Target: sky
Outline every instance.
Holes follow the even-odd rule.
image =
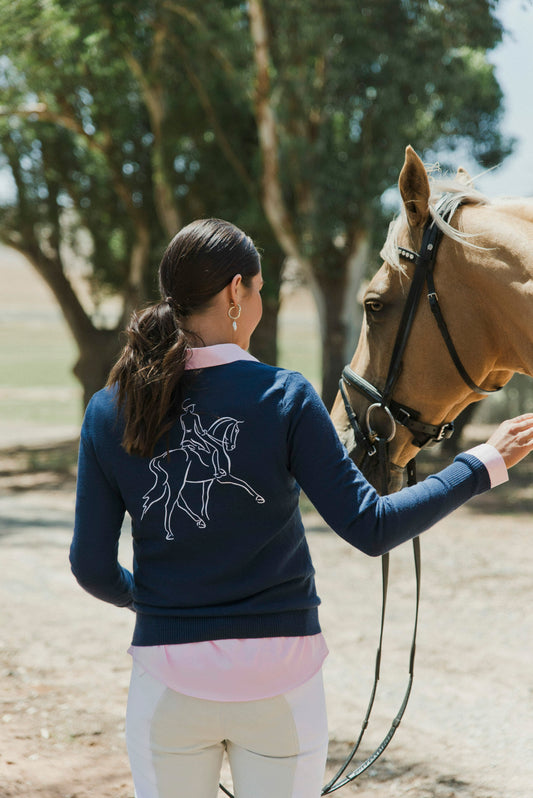
[[[489,196],[533,196],[533,0],[502,0],[497,14],[507,31],[501,44],[489,54],[489,60],[495,65],[496,75],[504,94],[504,113],[501,131],[516,139],[515,150],[498,169],[476,180],[476,186]],[[456,166],[463,165],[473,177],[479,173],[479,166],[463,163]]]
[[[501,131],[516,139],[515,152],[498,168],[487,174],[478,177],[481,168],[474,162],[470,163],[463,158],[456,166],[464,166],[472,177],[476,177],[475,186],[490,197],[501,196],[533,196],[533,0],[501,0],[497,13],[507,31],[501,44],[489,54],[490,61],[495,65],[496,73],[504,94],[504,113]],[[4,197],[11,187],[10,182],[0,174],[0,198]],[[449,154],[446,160],[451,161]]]

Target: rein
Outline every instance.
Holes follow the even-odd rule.
[[[416,595],[414,624],[409,657],[409,676],[406,690],[398,712],[393,720],[389,730],[375,751],[354,770],[342,778],[355,756],[368,726],[379,682],[387,600],[389,573],[389,553],[382,555],[382,604],[379,639],[377,651],[374,680],[367,709],[359,735],[344,763],[334,776],[322,790],[321,795],[330,794],[349,783],[369,769],[382,754],[391,741],[402,719],[409,700],[414,678],[414,666],[420,601],[421,567],[420,542],[418,536],[412,540],[414,558],[416,582]],[[408,466],[408,485],[416,484],[416,469],[413,459]]]

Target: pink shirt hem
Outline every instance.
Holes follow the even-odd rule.
[[[229,639],[172,645],[137,647],[131,646],[128,651],[136,662],[150,674],[171,689],[186,695],[207,700],[224,701],[248,701],[268,698],[288,692],[304,683],[319,671],[328,653],[327,645],[322,633],[305,637]]]

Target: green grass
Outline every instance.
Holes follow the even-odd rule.
[[[16,321],[0,323],[0,372],[2,376],[1,383],[2,387],[18,388],[37,387],[77,387],[77,381],[72,374],[72,367],[76,359],[76,347],[66,327],[59,322],[38,323]]]
[[[59,425],[78,425],[81,420],[81,387],[71,372],[76,358],[76,347],[64,323],[52,320],[40,323],[30,321],[26,323],[17,320],[0,323],[0,421],[19,425],[44,427]]]
[[[10,399],[0,395],[0,419],[4,422],[11,422],[18,425],[26,424],[37,425],[41,427],[72,425],[81,424],[82,408],[81,398],[76,396],[59,400],[53,397],[48,398],[43,393],[37,397],[29,397]]]

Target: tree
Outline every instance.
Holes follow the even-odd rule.
[[[51,287],[81,353],[74,371],[84,386],[84,402],[103,384],[119,345],[118,334],[133,309],[155,294],[155,266],[165,244],[181,225],[200,216],[225,216],[244,226],[267,252],[263,265],[266,280],[264,337],[255,344],[263,359],[274,362],[279,278],[283,257],[262,211],[254,180],[247,170],[256,159],[254,120],[239,92],[240,111],[226,103],[231,83],[242,80],[241,70],[230,66],[228,75],[212,69],[216,28],[232,26],[214,2],[208,28],[191,10],[166,2],[109,3],[87,0],[76,3],[19,1],[15,9],[3,0],[0,35],[4,44],[0,79],[5,89],[0,125],[0,145],[3,161],[11,170],[17,191],[15,200],[4,211],[0,225],[0,238],[23,253]],[[95,302],[108,292],[120,296],[121,310],[108,326],[99,325],[90,308],[84,306],[69,275],[69,260],[73,255],[85,261]],[[194,63],[207,57],[211,58],[210,90],[206,90]],[[232,122],[238,131],[230,144],[225,130]],[[224,54],[215,52],[216,57],[224,63]],[[196,29],[196,38],[187,35]]]
[[[80,30],[57,4],[19,3],[15,13],[4,10],[2,32],[4,51],[2,83],[8,88],[0,132],[2,152],[12,171],[17,190],[16,200],[3,216],[0,232],[4,241],[24,254],[52,289],[80,351],[75,373],[84,386],[84,401],[103,384],[118,347],[117,334],[132,309],[146,297],[147,268],[161,234],[152,190],[150,169],[151,133],[133,78],[123,62],[112,57],[105,34],[92,34],[80,48]],[[96,302],[103,293],[121,291],[122,309],[112,326],[98,326],[76,292],[69,273],[69,252],[90,262],[90,282]]]
[[[354,343],[348,323],[357,313],[354,295],[365,270],[374,232],[382,218],[381,196],[396,180],[407,142],[421,151],[449,150],[466,141],[477,161],[487,167],[504,158],[510,147],[498,130],[502,94],[485,53],[501,40],[501,26],[494,16],[494,0],[442,0],[433,3],[414,0],[328,0],[309,0],[304,11],[300,4],[278,0],[249,0],[250,27],[256,67],[255,110],[262,157],[262,191],[265,210],[284,252],[299,262],[313,289],[320,315],[322,335],[323,397],[329,406],[336,392],[339,375]]]
[[[84,385],[85,399],[102,384],[117,347],[117,330],[97,326],[75,292],[65,261],[66,246],[81,256],[81,229],[90,233],[88,256],[92,263],[92,283],[96,293],[122,286],[123,306],[117,327],[144,295],[143,277],[151,251],[150,224],[155,223],[153,208],[142,208],[142,196],[146,194],[148,148],[143,140],[149,131],[131,96],[132,80],[121,64],[108,65],[107,79],[112,78],[118,90],[116,99],[98,88],[103,59],[92,61],[90,51],[80,58],[75,49],[77,30],[51,6],[46,6],[28,27],[20,17],[7,15],[3,35],[18,57],[3,61],[2,83],[7,86],[5,111],[0,130],[2,153],[11,170],[17,190],[16,200],[3,215],[0,231],[3,240],[24,254],[51,287],[81,353],[74,371]],[[113,135],[112,121],[118,117],[125,133],[122,140]],[[135,149],[139,170],[128,169],[128,150]]]

